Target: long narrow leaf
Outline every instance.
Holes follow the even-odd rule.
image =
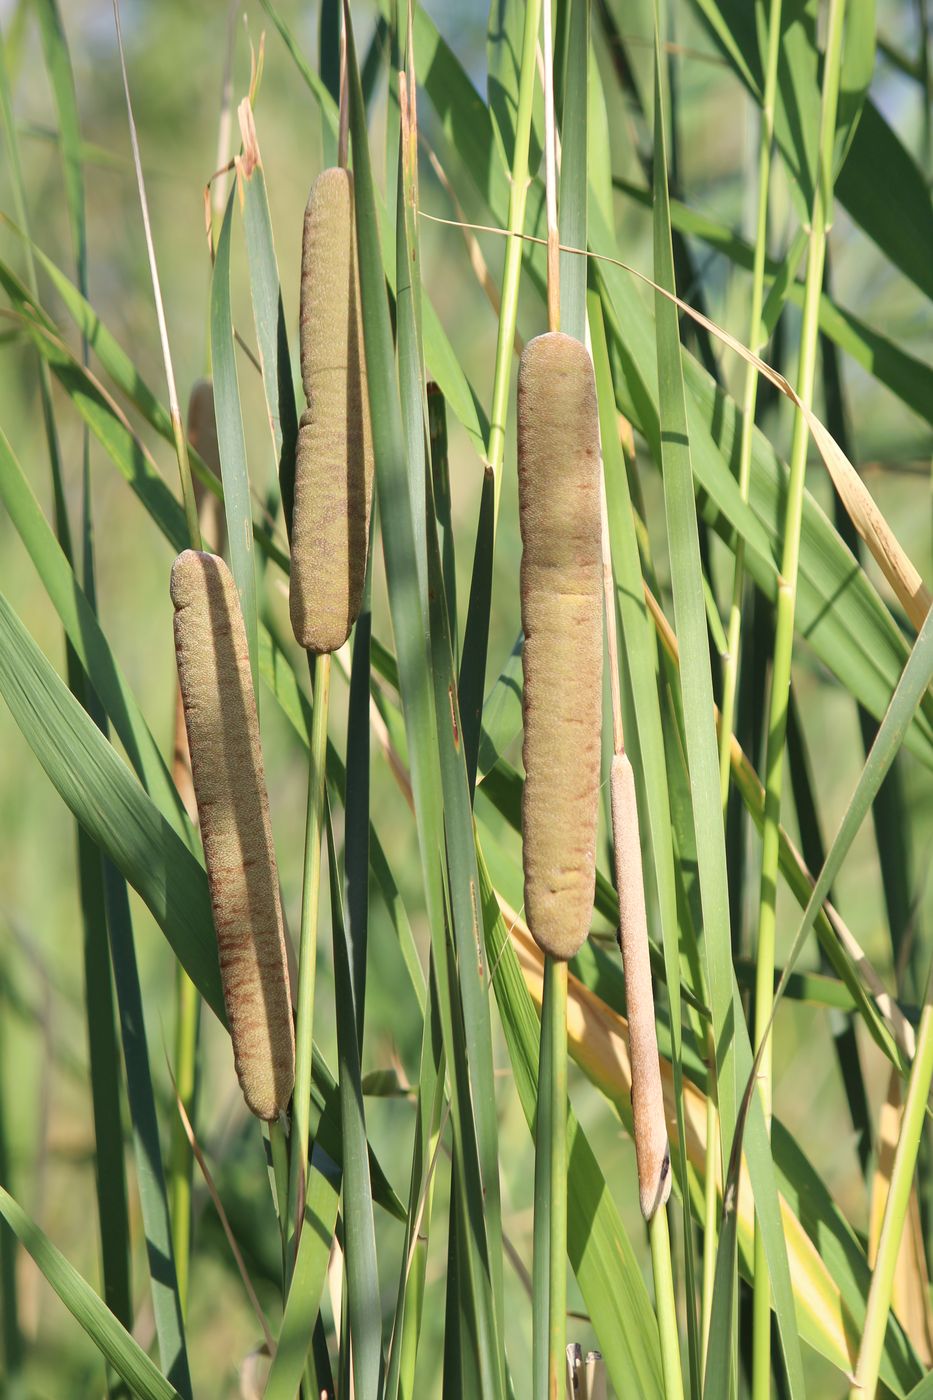
[[[4,1189],[0,1186],[0,1213],[32,1256],[46,1279],[78,1322],[114,1368],[143,1400],[182,1400],[177,1390],[165,1379],[132,1337],[113,1316],[92,1289]]]

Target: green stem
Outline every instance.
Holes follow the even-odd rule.
[[[806,418],[798,411],[792,441],[784,527],[784,540],[775,618],[775,633],[765,770],[765,795],[755,1000],[755,1049],[761,1045],[771,1018],[774,992],[776,900],[780,845],[781,794],[794,635],[796,593],[808,436]],[[827,232],[832,216],[832,159],[839,85],[845,0],[831,0],[825,60],[819,155],[808,250],[797,387],[799,398],[808,409],[812,405]],[[761,1231],[756,1229],[754,1267],[752,1400],[767,1400],[771,1392],[771,1301],[769,1275]],[[759,1083],[766,1120],[770,1125],[772,1098],[772,1043],[770,1038],[762,1053]]]
[[[552,960],[547,956],[544,961],[544,975],[541,1014],[535,1129],[535,1155],[532,1304],[532,1393],[535,1397],[547,1395],[548,1375],[550,1279],[549,1275],[551,1190],[550,1185],[551,1096],[549,1088],[553,1077],[550,1005],[552,998]]]
[[[712,1029],[708,1028],[707,1038],[708,1090],[706,1100],[706,1140],[704,1174],[703,1259],[701,1369],[705,1373],[712,1308],[718,1238],[718,1207],[717,1174],[720,1154],[719,1121],[715,1103],[715,1045]]]
[[[539,1146],[549,1154],[548,1311],[548,1396],[553,1400],[563,1395],[566,1362],[567,1254],[567,1042],[566,1025],[568,974],[567,963],[546,956],[542,1016],[542,1033],[550,1042],[550,1076],[542,1088],[549,1096],[550,1142]]]
[[[288,1138],[284,1127],[278,1122],[273,1121],[268,1124],[268,1135],[274,1187],[275,1204],[279,1221],[282,1249],[283,1283],[283,1294],[285,1293],[289,1269],[286,1249],[288,1233],[288,1187],[289,1175],[288,1152]]]
[[[567,1160],[566,1128],[567,1106],[567,1041],[566,1036],[567,964],[546,954],[544,964],[535,1131],[532,1382],[534,1396],[563,1396],[566,1342]]]
[[[169,1177],[170,1213],[179,1297],[183,1315],[186,1314],[189,1277],[191,1234],[192,1152],[181,1116],[176,1112],[173,1121]],[[196,1059],[200,1002],[200,995],[180,963],[176,966],[176,1030],[174,1054],[174,1071],[176,1092],[185,1108],[189,1121],[194,1122],[194,1101],[196,1086]]]
[[[684,1394],[680,1344],[671,1256],[671,1248],[666,1206],[662,1205],[656,1212],[649,1224],[649,1230],[655,1291],[655,1302],[660,1338],[665,1400],[683,1400]]]
[[[877,1257],[872,1277],[854,1384],[849,1392],[850,1400],[870,1400],[875,1395],[890,1308],[894,1275],[903,1234],[933,1075],[933,983],[931,983],[921,1018],[915,1054],[882,1225]]]
[[[320,893],[326,751],[331,659],[328,653],[314,658],[312,723],[301,914],[296,1025],[296,1054],[288,1197],[288,1249],[289,1267],[293,1266],[303,1215],[307,1173],[312,1060],[313,1009],[317,950],[317,930]]]
[[[748,345],[757,352],[763,341],[762,315],[768,224],[769,192],[782,7],[782,0],[771,0],[768,31],[767,68],[761,115],[758,160],[758,196]],[[723,807],[727,806],[730,768],[730,744],[734,720],[741,634],[741,608],[744,583],[745,540],[740,536],[737,541],[722,693],[720,741],[720,776]],[[743,397],[738,483],[743,502],[749,499],[752,449],[758,382],[758,370],[750,363],[746,368]]]

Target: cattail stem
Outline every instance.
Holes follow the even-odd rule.
[[[748,346],[757,353],[761,352],[763,338],[761,325],[768,226],[769,193],[782,7],[782,0],[770,0],[766,75],[759,134],[757,212]],[[730,765],[730,742],[734,718],[739,663],[742,599],[744,588],[745,541],[740,535],[737,540],[724,672],[721,710],[723,723],[720,733],[720,780],[724,811],[728,800]],[[759,372],[750,362],[746,366],[743,397],[738,481],[741,498],[748,501],[750,486],[752,447]]]
[[[566,1371],[567,1135],[567,1047],[566,1024],[568,975],[566,962],[545,954],[544,965],[538,1086],[538,1105],[535,1132],[535,1210],[533,1276],[533,1394],[560,1397]]]
[[[191,1242],[192,1154],[180,1117],[176,1114],[177,1124],[173,1122],[172,1145],[168,1181],[173,1245],[179,1298],[182,1314],[186,1317]],[[175,1088],[189,1118],[193,1121],[197,1080],[197,1048],[201,998],[196,987],[179,962],[176,969],[176,1032],[174,1048]],[[185,1142],[179,1139],[178,1125]]]
[[[566,962],[549,959],[545,979],[545,1009],[552,1041],[551,1077],[550,1172],[551,1193],[549,1243],[549,1363],[548,1370],[549,1396],[557,1400],[565,1369],[567,1288],[566,1280],[567,1258],[567,1039],[566,1030],[568,971]],[[546,996],[550,981],[550,999]]]
[[[284,1297],[287,1291],[290,1272],[287,1241],[288,1243],[289,1148],[287,1131],[282,1121],[278,1120],[268,1123],[268,1136],[271,1164],[271,1174],[280,1235],[282,1274],[282,1292]]]
[[[543,0],[545,140],[547,243],[547,304],[548,330],[556,331],[560,330],[560,246],[557,210],[557,144],[553,86],[553,49],[551,0]]]
[[[173,1121],[168,1180],[173,1241],[180,1302],[184,1314],[186,1307],[191,1241],[191,1211],[193,1155],[183,1121],[177,1114]],[[173,1062],[176,1090],[190,1122],[196,1123],[197,1059],[201,998],[180,961],[176,968],[176,1014]],[[188,401],[187,438],[215,474],[221,475],[212,385],[208,378],[195,382]],[[178,690],[172,775],[192,822],[197,823],[198,813],[193,786],[182,698]],[[201,531],[210,549],[221,554],[225,530],[219,501],[196,482],[194,488]]]
[[[649,1224],[649,1231],[655,1290],[655,1308],[658,1322],[665,1392],[665,1400],[684,1400],[680,1343],[671,1256],[671,1246],[666,1207],[661,1207],[656,1211]]]
[[[567,976],[566,951],[556,958],[551,950],[545,954],[540,1060],[543,1071],[538,1082],[539,1117],[536,1138],[535,1252],[536,1300],[540,1312],[544,1285],[543,1253],[547,1246],[547,1394],[550,1400],[557,1400],[564,1388],[566,1371],[567,1167],[566,1119],[567,1115]],[[543,0],[543,20],[547,245],[547,312],[549,333],[559,333],[560,322],[559,235],[557,209],[556,127],[553,84],[553,41],[551,0]],[[565,528],[565,522],[553,517],[543,523],[556,537]],[[544,1369],[540,1356],[542,1328],[540,1320],[535,1334],[539,1344],[538,1376]],[[539,1227],[538,1213],[546,1209],[546,1230]],[[550,763],[560,763],[560,755],[551,754]],[[529,828],[523,824],[524,840],[529,840]],[[544,1096],[548,1105],[544,1115],[540,1114]],[[575,343],[563,336],[569,348]],[[542,380],[538,390],[547,390]]]
[[[775,634],[767,738],[756,983],[754,1042],[756,1053],[767,1036],[760,1063],[759,1083],[766,1120],[770,1125],[772,1076],[770,1026],[774,990],[776,903],[783,766],[794,637],[796,596],[807,450],[809,435],[805,413],[796,413],[786,498],[783,550],[775,615]],[[841,67],[845,0],[831,0],[826,44],[817,175],[813,196],[802,323],[797,391],[802,404],[809,410],[813,396],[827,235],[832,216],[832,167]],[[754,1270],[752,1400],[767,1400],[771,1390],[771,1292],[767,1260],[760,1230],[756,1230]]]
[[[330,654],[324,653],[314,657],[313,704],[299,948],[298,991],[296,1013],[296,1070],[290,1148],[289,1197],[289,1260],[293,1268],[304,1211],[307,1171],[312,1062],[313,1011],[317,950],[317,930],[320,896],[325,774],[331,659]]]
[[[342,168],[347,168],[348,160],[349,128],[349,106],[348,99],[346,37],[345,29],[341,21],[340,32],[339,69],[339,114],[337,164]]]

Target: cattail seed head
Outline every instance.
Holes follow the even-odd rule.
[[[294,1085],[294,1035],[279,889],[247,642],[234,581],[222,558],[188,549],[176,558],[171,576],[176,656],[216,932],[222,981],[237,1074],[249,1109],[260,1118],[272,1120],[286,1108]]]
[[[297,446],[291,548],[290,613],[294,634],[301,645],[314,652],[332,652],[344,643],[359,612],[365,578],[372,490],[373,460],[355,235],[353,177],[346,169],[326,169],[313,184],[305,215],[302,263],[300,329],[302,378],[308,406],[301,418]]]
[[[541,948],[556,958],[571,959],[588,934],[595,888],[595,856],[600,768],[601,677],[602,673],[600,463],[596,393],[592,364],[584,345],[563,333],[549,332],[530,341],[522,354],[518,390],[518,466],[520,523],[522,540],[521,609],[524,633],[523,664],[524,781],[522,818],[525,907],[529,928]]]
[[[640,1203],[644,1218],[648,1221],[667,1200],[671,1189],[670,1154],[658,1052],[634,774],[628,756],[616,753],[612,761],[610,783],[611,807],[616,875],[620,913],[620,940],[625,978],[632,1080],[632,1102]]]

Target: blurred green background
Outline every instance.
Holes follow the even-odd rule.
[[[0,1088],[10,1138],[10,1188],[82,1273],[97,1278],[93,1164],[73,822],[5,710],[0,718],[0,968],[5,1003]],[[218,125],[228,35],[233,35],[233,107],[248,91],[251,52],[266,51],[256,113],[290,333],[296,337],[302,212],[322,155],[317,110],[261,5],[124,0],[122,14],[129,72],[179,393],[206,371],[210,262],[204,227],[204,186],[217,165]],[[109,2],[72,0],[63,8],[86,144],[90,300],[152,386],[164,396],[164,382]],[[91,445],[101,620],[154,731],[169,753],[175,704],[168,547],[97,446]],[[677,194],[694,208],[747,232],[758,127],[750,103],[687,5],[676,13]],[[855,1225],[864,1226],[867,1208],[825,1015],[788,1003],[777,1026],[775,1105]],[[275,1233],[258,1134],[242,1107],[226,1038],[205,1015],[199,1130],[265,1305],[275,1314]],[[855,459],[910,557],[930,577],[929,431],[872,379],[845,361]],[[70,274],[73,268],[51,97],[30,5],[0,3],[35,237]],[[198,1181],[189,1346],[197,1395],[238,1395],[238,1367],[259,1338],[209,1201]],[[921,359],[933,358],[933,328],[919,298],[839,210],[832,238],[832,280],[840,301]],[[425,285],[471,380],[488,408],[496,337],[496,318],[473,278],[462,237],[455,229],[422,223]],[[802,645],[798,691],[827,837],[835,830],[862,761],[855,707]],[[93,1348],[21,1253],[23,1327],[38,1343],[30,1362],[30,1394],[51,1397],[100,1393],[100,1367]],[[402,1077],[415,1074],[420,1040],[387,917],[374,900],[364,1071],[396,1063]],[[268,705],[262,718],[274,828],[289,921],[297,928],[306,777],[288,734]],[[33,354],[14,336],[0,344],[0,420],[45,507],[51,494]],[[164,938],[134,895],[135,928],[165,1143],[173,1111],[166,1063],[173,1036],[173,960]],[[531,1264],[532,1148],[499,1041],[504,1226],[519,1262]],[[649,1273],[630,1142],[604,1102],[572,1071],[571,1093]],[[883,973],[892,971],[873,836],[864,829],[835,892],[843,915]],[[518,539],[514,482],[514,429],[510,426],[490,647],[490,678],[499,672],[518,630]],[[373,813],[420,938],[425,942],[414,826],[385,764],[373,757]],[[10,523],[0,514],[0,586],[55,665],[64,661],[60,627]],[[469,584],[481,467],[460,429],[451,424],[451,470],[461,618]],[[903,773],[912,813],[915,930],[928,928],[933,789],[927,773],[906,762]],[[481,88],[485,88],[485,5],[449,0],[424,6]],[[406,1194],[413,1112],[407,1100],[370,1099],[370,1133],[397,1190]],[[698,243],[694,257],[712,317],[743,336],[749,279]],[[873,94],[910,149],[924,149],[924,113],[915,88],[880,55]],[[260,380],[243,356],[239,367],[252,480],[263,493],[274,476]],[[615,175],[643,186],[645,132],[611,89],[609,110]],[[507,1269],[508,1348],[516,1378],[530,1366],[530,1309],[519,1270]],[[650,211],[618,194],[616,211],[622,257],[650,272]],[[56,388],[65,475],[75,520],[79,509],[82,435],[77,417]],[[424,1347],[440,1347],[446,1230],[432,1235]],[[879,0],[878,31],[912,52],[918,11],[909,0]],[[651,65],[650,6],[617,6],[633,55]],[[284,0],[280,7],[312,64],[317,52],[317,6]],[[333,1048],[331,958],[325,922],[315,1034]],[[386,1298],[394,1293],[402,1231],[376,1212]],[[235,229],[234,312],[248,341],[253,327],[240,228]],[[666,574],[658,478],[642,454],[650,526]],[[381,78],[373,102],[371,134],[377,172],[384,169],[386,84]],[[774,193],[772,252],[783,248],[790,223],[790,195],[779,176]],[[452,218],[450,202],[423,159],[421,196],[427,209]],[[862,1036],[865,1073],[877,1094],[885,1083],[884,1061]],[[786,404],[770,413],[769,430],[786,453],[791,420]],[[362,53],[373,31],[374,7],[353,5]],[[142,433],[174,490],[174,463],[164,443]],[[500,278],[502,239],[480,236],[493,279]],[[338,679],[331,707],[334,734],[342,734],[346,688]],[[274,577],[267,598],[288,633],[285,591]],[[518,317],[525,338],[543,329],[535,300]],[[375,634],[391,640],[383,592],[377,588]],[[797,313],[787,314],[785,372],[792,373]],[[809,488],[830,509],[824,469],[812,466]],[[724,601],[730,573],[717,542],[713,557]],[[743,367],[722,355],[721,372],[735,392]],[[428,144],[436,124],[425,97],[418,112]],[[779,933],[789,940],[796,913],[782,902]],[[5,257],[22,266],[16,238],[2,230]],[[0,209],[12,210],[7,171],[0,165]],[[570,1319],[569,1337],[592,1345],[587,1325]],[[446,1208],[447,1163],[441,1162],[439,1206]],[[44,284],[45,305],[57,319],[62,309]],[[137,1249],[136,1293],[144,1276]]]

